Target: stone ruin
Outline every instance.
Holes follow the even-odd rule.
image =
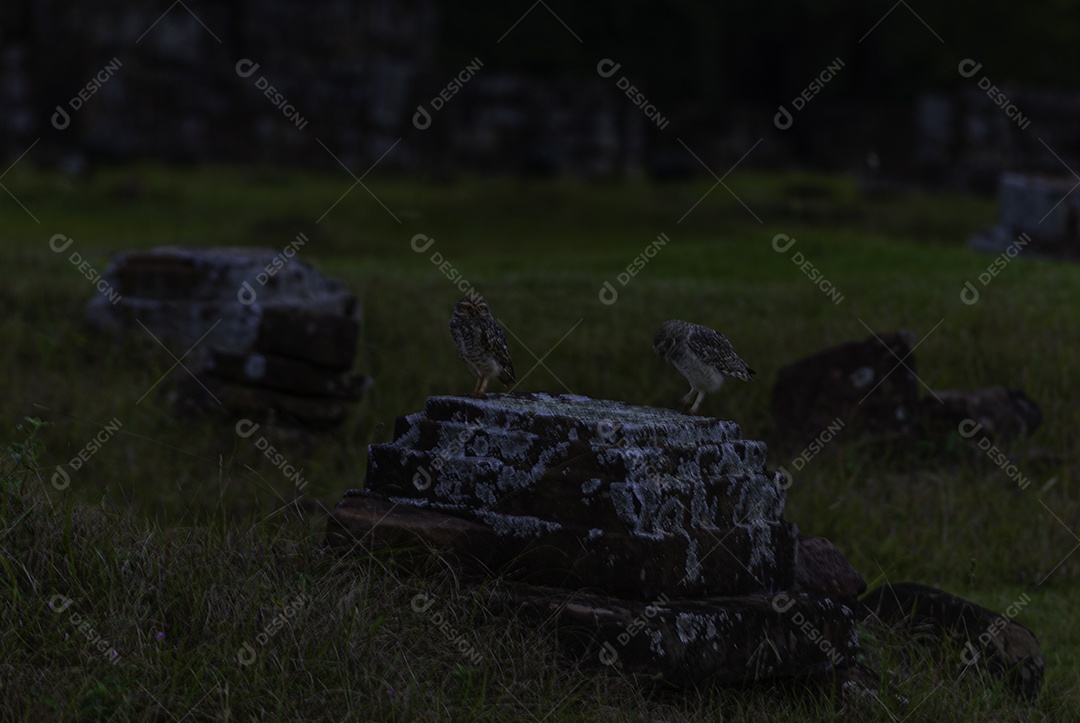
[[[911,448],[916,441],[941,443],[973,423],[979,424],[980,439],[986,436],[997,442],[1006,443],[1031,436],[1042,424],[1042,408],[1021,390],[1002,387],[941,390],[923,389],[914,353],[917,338],[911,331],[904,330],[874,334],[865,339],[834,346],[779,367],[771,395],[771,409],[775,430],[770,444],[784,453],[817,453],[835,438],[850,440],[859,438],[898,443]]]
[[[783,519],[785,488],[783,476],[767,470],[765,444],[743,438],[737,423],[579,396],[538,394],[428,398],[422,412],[398,419],[392,443],[370,446],[366,489],[349,490],[330,516],[326,540],[333,546],[368,550],[381,545],[434,547],[465,571],[501,577],[493,600],[556,621],[562,640],[580,654],[629,672],[682,684],[711,680],[731,682],[816,673],[853,666],[856,649],[856,597],[866,586],[828,541],[800,537],[795,525]],[[818,576],[800,574],[801,570],[831,571]],[[799,559],[806,539],[809,556]]]
[[[883,678],[859,662],[857,622],[883,623],[926,642],[926,630],[964,647],[964,669],[974,665],[1005,681],[1020,698],[1036,697],[1043,681],[1044,658],[1032,632],[1010,619],[947,593],[913,583],[886,584],[867,594],[865,582],[827,539],[799,535],[795,525],[783,519],[787,482],[781,473],[767,470],[765,444],[744,438],[734,422],[577,396],[528,394],[428,398],[423,411],[398,419],[392,443],[369,446],[366,489],[349,490],[328,519],[327,544],[346,553],[393,549],[405,564],[436,555],[463,577],[479,581],[489,607],[553,622],[562,645],[584,661],[609,666],[643,680],[688,685],[794,678],[841,696],[878,695]],[[886,682],[885,694],[905,705],[907,700]]]
[[[360,398],[370,382],[354,371],[359,339],[360,303],[341,281],[327,278],[296,257],[294,243],[287,254],[259,248],[193,248],[169,247],[118,254],[102,275],[116,295],[96,295],[86,308],[87,319],[93,327],[118,333],[157,337],[192,373],[177,368],[178,381],[170,396],[182,409],[254,416],[306,428],[328,427],[342,422],[350,404]]]
[[[1074,178],[1022,173],[1005,173],[1001,175],[998,191],[999,220],[996,225],[971,237],[969,245],[976,250],[993,254],[1006,254],[1009,260],[1024,254],[1032,254],[1080,261],[1080,197],[1071,194],[1076,184]]]

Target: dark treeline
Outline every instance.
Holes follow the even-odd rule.
[[[830,62],[840,57],[848,69],[829,91],[850,98],[904,100],[928,90],[952,88],[964,82],[956,72],[960,60],[974,58],[999,85],[1014,83],[1035,87],[1064,88],[1080,84],[1080,65],[1074,62],[1080,34],[1080,0],[1024,5],[998,0],[894,4],[893,0],[836,1],[780,0],[769,3],[718,3],[696,0],[602,0],[579,4],[563,0],[546,0],[548,6],[583,40],[579,44],[551,13],[539,4],[500,42],[496,42],[531,5],[530,0],[499,5],[471,0],[442,7],[440,61],[450,69],[477,55],[493,70],[504,69],[554,75],[589,71],[601,57],[613,58],[659,101],[694,101],[711,110],[730,99],[779,103],[794,97]]]

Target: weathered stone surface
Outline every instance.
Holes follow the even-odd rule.
[[[853,664],[857,648],[854,607],[809,594],[750,595],[688,599],[669,599],[665,596],[647,603],[588,593],[511,585],[495,588],[492,599],[515,605],[538,617],[555,620],[565,645],[583,658],[630,673],[685,686],[707,682],[732,683],[807,674]]]
[[[969,390],[955,390],[935,391],[936,397],[932,395],[923,398],[921,405],[924,417],[931,423],[945,425],[950,430],[959,430],[962,422],[966,427],[960,433],[979,438],[985,436],[995,442],[1007,442],[1017,438],[1031,435],[1041,424],[1043,417],[1041,409],[1037,403],[1020,390],[997,387]]]
[[[97,327],[142,336],[152,335],[185,362],[170,396],[182,409],[246,415],[263,419],[273,417],[302,426],[327,427],[340,423],[346,416],[347,403],[361,397],[370,381],[352,371],[359,335],[359,301],[341,282],[326,278],[296,257],[296,250],[307,241],[302,234],[279,253],[266,249],[232,248],[195,249],[172,247],[116,255],[102,277],[120,297],[115,303],[100,294],[87,307],[88,320]]]
[[[849,666],[832,668],[813,672],[808,675],[805,682],[813,686],[826,697],[846,705],[856,705],[865,704],[875,711],[884,706],[889,712],[901,712],[907,710],[910,704],[910,699],[901,693],[892,685],[887,683],[883,685],[879,674],[866,666],[857,663]]]
[[[1001,174],[998,189],[999,220],[995,226],[972,236],[968,245],[977,250],[996,255],[1004,254],[1008,262],[1025,255],[1051,256],[1057,258],[1080,259],[1080,203],[1071,193],[1075,180],[1068,176],[1008,172]],[[977,292],[994,277],[988,269],[975,288]]]
[[[432,397],[423,412],[398,421],[395,442],[369,448],[367,484],[371,491],[397,502],[427,508],[490,525],[504,553],[533,581],[573,586],[591,586],[616,594],[647,599],[661,592],[682,595],[730,594],[788,588],[793,582],[798,530],[782,518],[784,491],[775,474],[765,470],[765,445],[741,439],[739,427],[731,422],[687,416],[671,410],[640,407],[570,395],[490,395],[486,398]],[[357,534],[366,534],[366,512],[351,519],[349,507],[365,503],[348,497],[334,514],[342,525],[359,525]]]
[[[294,256],[285,260],[271,249],[169,247],[116,255],[103,274],[103,279],[122,296],[115,304],[99,293],[87,304],[86,317],[93,326],[123,333],[145,334],[147,330],[171,346],[178,357],[197,343],[187,361],[200,363],[210,349],[238,352],[250,350],[265,333],[261,328],[268,310],[273,317],[279,307],[304,309],[357,321],[359,310],[357,299],[338,281],[326,278]],[[276,259],[284,265],[270,276]],[[266,284],[259,284],[260,273],[266,277]]]
[[[791,585],[794,573],[785,552],[794,550],[798,534],[792,525],[776,522],[705,531],[693,538],[672,534],[641,536],[621,531],[576,529],[527,515],[512,515],[465,508],[443,509],[417,505],[411,498],[389,498],[363,490],[353,490],[333,509],[326,537],[331,545],[352,546],[363,540],[394,547],[409,541],[448,554],[473,571],[488,571],[534,584],[598,588],[615,595],[647,599],[665,593],[695,595],[706,589],[726,595],[762,588],[762,584],[778,590]],[[778,551],[779,564],[772,565],[753,558],[762,542]],[[459,536],[447,536],[446,530],[462,531]]]
[[[795,572],[795,590],[840,599],[852,599],[863,593],[867,587],[865,581],[830,541],[824,538],[801,536],[799,540],[798,554]]]
[[[731,422],[571,395],[492,395],[485,397],[431,397],[420,412],[397,420],[394,442],[369,447],[367,489],[349,491],[329,516],[327,544],[343,549],[371,552],[378,548],[448,559],[462,576],[497,577],[494,589],[485,586],[493,602],[556,621],[563,640],[578,654],[629,673],[682,685],[707,681],[729,683],[811,674],[854,664],[856,595],[866,586],[828,541],[810,537],[802,563],[803,590],[796,587],[798,528],[782,519],[786,490],[778,474],[766,471],[764,444],[742,439],[738,426]]]
[[[485,571],[497,566],[498,545],[493,545],[495,535],[490,527],[436,511],[397,502],[371,494],[363,490],[350,490],[328,519],[327,540],[331,546],[350,548],[356,546],[371,550],[385,545],[397,549],[420,546],[426,549],[435,549],[441,554],[465,553],[459,561],[469,566],[475,571]]]
[[[1006,681],[1020,697],[1034,698],[1040,690],[1044,675],[1045,661],[1037,641],[1031,631],[1012,620],[1029,601],[1025,594],[1002,615],[946,592],[916,583],[897,583],[884,585],[867,594],[862,601],[868,612],[888,623],[933,630],[943,637],[948,636],[963,646],[958,662],[961,667],[977,666]]]
[[[351,315],[338,314],[332,309],[328,311],[294,306],[275,305],[265,308],[253,347],[256,351],[304,360],[333,369],[349,369],[354,362],[358,346],[359,325]]]
[[[214,350],[210,355],[205,366],[205,371],[223,380],[264,387],[271,390],[300,395],[356,400],[360,398],[370,380],[355,372],[331,370],[305,361],[268,354],[254,353],[241,354]]]
[[[822,446],[838,434],[851,435],[868,434],[891,437],[909,437],[913,434],[918,404],[918,382],[914,374],[916,368],[913,354],[914,336],[909,332],[896,332],[834,347],[784,366],[779,371],[772,392],[771,405],[778,443],[787,449],[798,450],[814,442]]]

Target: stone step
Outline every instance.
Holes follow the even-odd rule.
[[[437,421],[477,424],[486,428],[503,428],[534,433],[544,438],[569,441],[588,441],[599,438],[613,444],[690,447],[704,443],[715,443],[741,439],[741,430],[734,422],[712,418],[689,416],[674,410],[635,406],[616,401],[592,399],[575,395],[552,395],[544,393],[523,394],[490,394],[484,398],[436,396],[428,399],[423,410],[424,417]]]
[[[261,321],[253,347],[255,351],[298,359],[335,370],[348,370],[353,364],[358,349],[359,323],[354,316],[358,307],[355,297],[349,294],[342,297],[340,313],[335,309],[327,311],[280,304],[268,304],[263,309]]]
[[[564,525],[532,516],[470,510],[460,505],[451,510],[435,510],[430,503],[406,498],[391,498],[365,491],[357,491],[346,496],[332,511],[326,539],[337,546],[374,545],[433,547],[469,564],[474,570],[499,573],[534,583],[576,588],[596,588],[621,597],[649,599],[662,593],[690,596],[745,593],[788,588],[793,584],[799,531],[792,523],[759,521],[712,531],[644,535],[618,530],[588,529]],[[456,536],[443,534],[449,529],[461,531]]]
[[[586,592],[506,584],[493,588],[488,595],[494,609],[522,610],[542,620],[555,619],[560,638],[583,662],[609,666],[622,673],[682,686],[704,683],[730,684],[780,677],[793,677],[855,666],[858,649],[855,610],[821,596],[788,593],[715,596],[692,600],[667,596],[648,601],[632,601]]]
[[[711,476],[742,468],[764,469],[768,449],[763,442],[740,440],[710,444],[698,443],[691,445],[632,446],[628,443],[612,444],[601,438],[584,439],[572,436],[554,445],[565,451],[564,459],[571,460],[578,467],[609,471],[613,474],[631,476],[643,473],[693,474],[694,468],[686,464],[691,457]],[[467,456],[496,456],[505,463],[521,467],[534,467],[543,455],[551,460],[552,443],[539,434],[513,429],[484,427],[480,425],[432,420],[419,415],[411,415],[400,419],[395,428],[395,444],[406,445],[417,450],[430,450],[443,457]]]
[[[567,464],[540,465],[533,470],[521,470],[493,457],[443,457],[427,452],[404,449],[391,445],[373,445],[369,450],[369,477],[372,489],[387,494],[438,501],[511,514],[529,514],[562,523],[604,528],[611,526],[645,533],[679,529],[724,527],[755,519],[780,520],[785,500],[782,488],[770,477],[762,473],[735,472],[729,475],[694,479],[663,473],[629,479],[617,473],[599,472]]]

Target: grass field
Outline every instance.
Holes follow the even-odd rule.
[[[997,217],[992,201],[940,193],[865,199],[847,176],[737,172],[725,181],[742,201],[707,182],[668,185],[480,180],[434,184],[374,175],[343,197],[351,178],[263,169],[111,169],[79,181],[18,166],[3,181],[35,218],[2,195],[0,363],[8,373],[0,413],[10,443],[35,442],[6,456],[0,518],[1,718],[95,720],[250,719],[637,720],[890,720],[1075,719],[1080,700],[1080,617],[1071,591],[1080,578],[1074,432],[1080,425],[1075,367],[1080,267],[1022,257],[984,287],[976,281],[993,259],[967,250],[965,240]],[[360,369],[377,382],[349,420],[302,459],[308,507],[331,508],[345,489],[363,485],[367,444],[389,440],[395,417],[418,410],[431,394],[470,392],[473,383],[457,358],[445,325],[460,290],[431,259],[433,252],[486,297],[508,331],[522,391],[543,390],[670,406],[685,392],[683,379],[651,352],[652,330],[666,318],[685,318],[721,329],[760,376],[708,398],[701,411],[738,420],[748,438],[770,438],[769,392],[778,367],[827,346],[905,327],[919,335],[916,372],[932,388],[1018,386],[1041,404],[1046,421],[1031,441],[1013,450],[1033,486],[1021,491],[994,468],[956,455],[892,456],[854,447],[814,459],[790,488],[786,516],[805,532],[831,538],[869,582],[912,580],[939,586],[1001,611],[1025,594],[1032,600],[1016,618],[1035,632],[1046,656],[1047,680],[1040,700],[1022,705],[966,676],[955,684],[956,660],[923,649],[904,656],[883,645],[867,646],[873,663],[912,699],[908,711],[871,701],[843,712],[779,686],[660,692],[562,657],[548,630],[516,625],[507,614],[485,615],[480,599],[443,569],[409,576],[394,558],[340,560],[322,551],[320,515],[286,516],[294,486],[227,424],[178,420],[158,383],[174,359],[148,336],[116,343],[89,330],[81,319],[94,287],[66,258],[74,249],[100,272],[114,251],[165,245],[255,245],[280,250],[302,231],[311,239],[301,257],[352,287],[365,306]],[[408,603],[427,591],[482,659],[474,664]],[[59,491],[49,480],[114,419],[121,427]],[[844,297],[837,305],[791,261],[800,252]],[[293,613],[244,666],[237,654],[286,609]],[[617,277],[663,233],[669,239],[624,286]],[[74,239],[65,255],[49,250],[54,233]],[[978,304],[959,300],[966,280],[980,288]],[[599,301],[605,280],[619,291],[615,304]],[[785,254],[772,246],[777,233],[797,240]],[[436,240],[423,254],[412,250],[417,233]],[[99,651],[82,620],[117,653]],[[1052,452],[1062,462],[1048,465],[1031,451]],[[864,640],[888,639],[889,631],[865,630]]]

